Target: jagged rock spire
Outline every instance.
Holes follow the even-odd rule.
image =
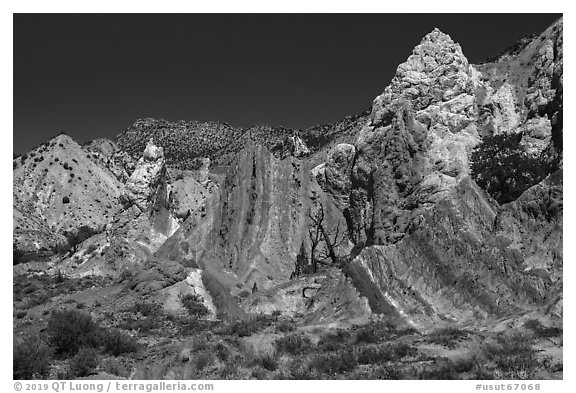
[[[471,81],[471,70],[468,60],[464,55],[459,44],[455,43],[449,35],[443,33],[436,28],[426,35],[405,62],[398,66],[396,73],[390,84],[381,95],[374,100],[372,114],[373,123],[377,124],[390,117],[386,110],[389,105],[399,100],[405,100],[410,102],[415,111],[424,109],[435,103],[448,101],[463,93],[473,94],[473,85]]]

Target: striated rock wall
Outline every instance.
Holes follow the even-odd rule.
[[[157,253],[168,258],[190,258],[201,264],[215,267],[224,275],[228,275],[241,285],[251,288],[255,282],[259,288],[266,288],[289,278],[295,269],[296,256],[302,244],[309,250],[309,213],[322,203],[326,213],[327,227],[331,228],[344,219],[335,206],[327,201],[322,191],[311,175],[309,167],[303,162],[293,157],[277,160],[265,147],[250,143],[239,155],[235,164],[228,170],[224,184],[206,200],[205,204],[188,218],[179,230]]]
[[[448,197],[441,200],[431,209],[422,214],[419,224],[409,230],[409,234],[395,245],[367,247],[345,269],[361,294],[366,297],[373,312],[383,315],[391,321],[404,321],[420,329],[444,322],[474,323],[493,318],[508,317],[524,312],[554,305],[561,298],[562,280],[561,228],[561,198],[558,188],[558,174],[531,188],[516,202],[499,208],[488,199],[483,191],[468,178],[464,179],[453,189]],[[538,216],[548,214],[548,219]]]

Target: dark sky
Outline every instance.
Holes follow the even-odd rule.
[[[14,19],[14,152],[24,152],[63,130],[81,143],[99,137],[114,137],[138,118],[153,117],[171,120],[220,120],[235,126],[247,126],[260,123],[299,128],[335,121],[347,115],[359,113],[369,107],[374,97],[381,93],[393,76],[397,65],[403,62],[425,34],[437,26],[462,46],[465,55],[474,63],[493,55],[527,34],[540,33],[561,15],[555,14],[494,15],[490,14],[273,14],[123,14],[109,15],[47,14],[33,15],[15,14]]]

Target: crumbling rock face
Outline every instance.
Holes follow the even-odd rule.
[[[288,316],[306,315],[305,324],[311,324],[339,326],[366,323],[373,314],[366,297],[363,297],[353,285],[350,278],[342,274],[339,269],[329,268],[320,273],[301,277],[252,294],[242,303],[242,307],[248,312],[270,314],[276,311]]]
[[[452,41],[450,37],[435,28],[434,31],[427,35],[418,46],[414,49],[412,54],[405,63],[399,66],[392,82],[374,102],[372,114],[372,123],[377,124],[385,117],[387,106],[401,97],[408,101],[414,101],[414,109],[419,110],[426,108],[433,102],[448,101],[468,89],[469,76],[468,71],[468,62],[462,53],[461,48]]]
[[[343,220],[341,213],[325,199],[324,194],[311,175],[308,167],[302,162],[290,156],[283,160],[278,160],[263,146],[249,143],[239,155],[234,165],[228,170],[224,184],[206,200],[205,204],[186,220],[179,231],[158,251],[157,255],[175,259],[180,258],[192,259],[205,266],[210,266],[240,283],[249,287],[256,283],[259,288],[267,288],[290,277],[295,269],[296,256],[303,244],[310,249],[308,234],[309,214],[321,203],[325,203],[326,227],[333,227],[338,220]]]
[[[374,101],[370,119],[361,130],[355,143],[357,152],[352,173],[352,190],[350,196],[349,228],[356,244],[390,244],[400,240],[422,210],[428,207],[446,195],[469,172],[468,157],[471,150],[479,141],[475,122],[477,115],[473,76],[474,72],[459,46],[447,35],[436,29],[422,40],[405,63],[399,66],[391,84]]]
[[[372,311],[392,321],[401,320],[418,328],[430,326],[445,321],[471,322],[523,312],[554,304],[561,293],[561,252],[558,247],[561,237],[557,237],[558,221],[537,220],[531,213],[530,203],[535,203],[539,212],[546,214],[544,207],[553,203],[543,190],[551,190],[547,184],[536,185],[521,199],[525,201],[498,209],[470,179],[466,177],[451,191],[450,195],[422,214],[419,224],[411,229],[405,238],[393,245],[367,247],[345,270],[361,294],[367,298]],[[549,273],[536,274],[531,262],[545,255],[550,269]],[[551,243],[542,247],[552,252],[539,250],[535,240],[551,234]],[[526,233],[530,240],[520,240],[521,233]],[[513,240],[506,237],[508,233],[518,233]],[[535,236],[528,235],[530,230],[535,230]],[[557,190],[551,193],[557,195]]]
[[[111,244],[108,253],[127,253],[119,250],[125,247],[137,246],[142,247],[152,253],[170,236],[178,229],[178,223],[171,211],[169,203],[169,193],[166,166],[162,148],[156,146],[150,141],[136,167],[126,184],[120,198],[122,210],[115,218],[110,230]]]
[[[518,250],[522,254],[523,261],[520,267],[524,273],[541,277],[546,280],[550,289],[554,288],[558,293],[562,287],[563,261],[563,236],[562,232],[563,224],[563,198],[562,169],[550,175],[543,181],[527,190],[515,201],[502,206],[498,213],[495,223],[498,239],[512,249]]]
[[[209,179],[203,184],[190,177],[185,177],[171,183],[170,188],[170,206],[177,218],[181,220],[188,218],[191,214],[202,206],[207,198],[219,187],[217,183],[213,182]]]
[[[349,198],[352,184],[351,181],[352,169],[356,153],[356,148],[350,144],[338,144],[328,153],[328,157],[326,162],[314,168],[312,172],[320,186],[327,192],[333,196],[335,204],[341,211],[345,212],[349,205]]]
[[[521,132],[526,139],[523,143],[529,153],[535,156],[545,152],[550,156],[550,161],[561,162],[562,144],[563,61],[563,22],[561,18],[541,34],[528,39],[513,53],[506,53],[492,61],[474,67],[479,71],[477,92],[480,92],[478,103],[481,114],[479,125],[485,135],[496,135],[500,133]],[[538,138],[533,137],[534,125],[538,125]]]
[[[351,175],[351,188],[349,194],[345,186],[331,189],[325,179],[329,159],[315,168],[314,173],[348,220],[348,229],[355,244],[392,244],[402,239],[421,213],[446,196],[460,180],[470,175],[470,157],[474,148],[480,144],[483,137],[513,133],[522,135],[518,148],[525,154],[535,157],[545,156],[545,161],[556,166],[561,165],[562,87],[562,20],[534,39],[514,54],[477,67],[470,65],[459,46],[447,35],[436,29],[425,37],[405,63],[400,65],[390,85],[374,101],[369,119],[359,132],[354,145],[356,149]],[[339,185],[345,185],[346,170],[336,170]]]
[[[136,161],[127,153],[119,148],[116,143],[108,139],[102,138],[92,141],[83,148],[90,153],[88,157],[100,165],[108,169],[120,182],[125,183],[135,169]]]
[[[127,287],[139,294],[141,296],[145,296],[149,294],[160,290],[170,286],[187,278],[187,273],[184,267],[178,263],[171,261],[149,261],[144,264],[149,268],[142,270],[132,277],[127,284]]]
[[[310,154],[310,150],[306,145],[304,141],[297,135],[293,135],[289,137],[290,145],[290,151],[293,156],[299,158],[304,157]]]

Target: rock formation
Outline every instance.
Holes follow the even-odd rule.
[[[280,311],[289,316],[301,315],[302,323],[334,325],[362,323],[375,318],[420,329],[455,323],[484,324],[488,321],[536,313],[562,317],[562,213],[563,23],[561,19],[539,36],[527,38],[501,55],[479,65],[470,64],[459,44],[437,29],[426,35],[366,112],[335,123],[299,130],[261,125],[243,129],[216,122],[172,122],[150,119],[139,120],[114,141],[96,140],[82,148],[66,136],[59,136],[25,156],[14,160],[14,210],[16,246],[36,250],[59,243],[66,232],[86,225],[102,233],[92,239],[93,251],[82,250],[58,266],[80,265],[79,274],[113,274],[126,269],[135,272],[127,288],[140,296],[164,296],[165,310],[179,310],[178,296],[186,292],[201,295],[213,315],[242,319],[249,313]]]
[[[485,134],[494,134],[510,132],[522,132],[523,142],[530,154],[537,155],[548,149],[552,149],[551,159],[556,162],[561,161],[562,145],[563,56],[563,20],[560,19],[541,34],[525,41],[519,50],[513,52],[507,51],[493,60],[476,66],[480,80],[477,88],[478,104],[480,112],[479,126]]]
[[[179,224],[172,212],[169,202],[169,187],[167,179],[167,172],[163,149],[154,145],[152,140],[150,140],[136,166],[134,171],[126,183],[120,196],[121,210],[115,217],[109,231],[110,245],[106,252],[106,259],[117,265],[119,259],[125,259],[135,262],[152,254],[170,236],[178,229]]]
[[[116,211],[122,186],[118,179],[104,167],[92,160],[91,155],[67,135],[61,134],[26,154],[14,159],[13,182],[14,230],[15,241],[20,248],[29,251],[52,248],[62,241],[64,232],[73,233],[83,226],[87,226],[96,231],[102,231],[112,220]]]
[[[531,188],[517,201],[499,208],[469,179],[463,179],[447,198],[441,200],[434,207],[423,214],[418,224],[410,229],[407,236],[394,245],[367,247],[346,269],[360,293],[367,297],[373,312],[385,315],[392,320],[404,320],[418,328],[435,325],[444,321],[464,322],[469,321],[478,323],[487,318],[510,316],[529,310],[552,307],[561,299],[562,285],[561,217],[562,205],[560,174],[555,174],[544,182]]]
[[[189,258],[204,266],[210,266],[250,289],[255,282],[260,289],[288,279],[294,271],[296,256],[302,244],[309,244],[308,233],[309,215],[320,202],[326,204],[327,227],[333,227],[342,217],[338,210],[325,199],[320,188],[311,176],[310,170],[305,163],[291,157],[281,160],[276,159],[265,147],[249,143],[240,154],[235,165],[228,170],[223,186],[207,200],[204,206],[190,216],[183,224],[181,229],[159,249],[157,255],[172,258]]]

